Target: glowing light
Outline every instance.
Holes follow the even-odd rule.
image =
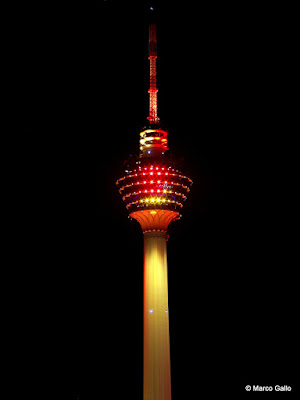
[[[153,309],[151,309],[150,308],[149,313],[153,313]]]
[[[187,176],[181,174],[177,169],[175,173],[171,172],[176,170],[171,167],[162,167],[157,164],[151,165],[148,164],[148,167],[142,166],[142,171],[136,173],[137,169],[133,169],[133,172],[127,167],[128,174],[116,181],[119,192],[121,195],[127,209],[134,211],[135,208],[145,209],[147,208],[151,210],[150,204],[161,205],[164,209],[173,208],[175,209],[183,207],[183,202],[187,199],[187,195],[192,182]],[[161,180],[162,175],[170,175],[172,176],[172,181],[166,180]],[[150,180],[146,180],[146,175],[151,175]],[[144,185],[141,191],[140,189],[140,185]],[[174,199],[168,198],[170,194],[173,198]],[[168,176],[164,178],[168,180]],[[145,200],[149,197],[148,201]]]

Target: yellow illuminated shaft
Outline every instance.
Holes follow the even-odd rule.
[[[167,258],[166,235],[164,232],[153,231],[144,233],[144,400],[171,400],[170,350],[169,337],[168,289]]]

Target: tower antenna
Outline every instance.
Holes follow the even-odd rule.
[[[159,117],[157,115],[157,94],[158,90],[156,85],[157,81],[156,61],[157,57],[157,41],[156,24],[149,24],[149,55],[148,59],[150,60],[150,87],[148,91],[149,95],[149,114],[148,119],[150,124],[158,125],[160,121]]]

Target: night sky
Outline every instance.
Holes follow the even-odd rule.
[[[66,399],[142,399],[143,291],[143,235],[138,223],[129,219],[114,181],[122,176],[122,162],[139,151],[139,131],[145,125],[148,112],[149,63],[147,57],[148,21],[156,20],[158,33],[158,115],[169,130],[170,153],[184,159],[185,171],[194,181],[180,220],[171,225],[168,252],[172,400],[198,399],[217,392],[226,395],[243,394],[245,385],[296,385],[293,368],[296,340],[296,265],[291,250],[295,243],[291,230],[286,185],[286,161],[289,157],[281,143],[284,116],[276,106],[284,83],[280,76],[285,49],[281,41],[281,22],[275,9],[266,10],[252,4],[235,7],[225,3],[191,6],[191,2],[139,2],[138,7],[131,2],[108,0],[95,5],[20,10],[11,19],[18,29],[10,31],[15,45],[11,61],[11,89],[8,102],[17,113],[21,127],[14,139],[23,161],[17,172],[20,179],[20,190],[16,200],[17,230],[20,243],[8,274],[9,310],[14,353],[21,379],[14,387],[28,393],[39,391],[41,398]]]

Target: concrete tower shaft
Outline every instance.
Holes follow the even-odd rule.
[[[143,209],[145,210],[135,211],[129,215],[138,221],[142,228],[144,235],[144,304],[143,309],[144,331],[144,357],[143,382],[144,400],[171,400],[171,378],[170,355],[169,326],[168,289],[167,250],[167,230],[170,223],[179,217],[179,213],[175,211],[164,209]]]
[[[171,379],[170,356],[169,327],[168,290],[167,255],[166,234],[162,232],[148,232],[144,234],[144,339],[144,382],[143,386],[144,400],[171,400]]]

